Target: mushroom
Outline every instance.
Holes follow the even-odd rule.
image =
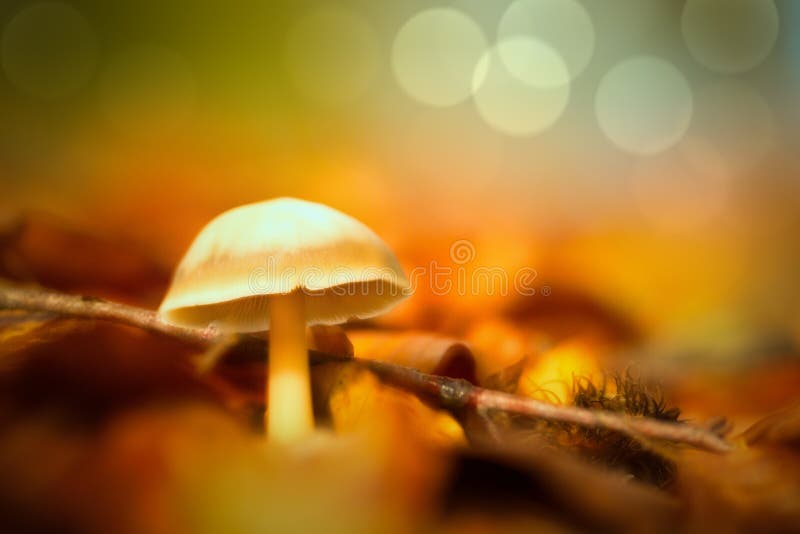
[[[266,427],[270,440],[288,442],[301,438],[313,430],[313,416],[305,326],[316,324],[333,325],[355,318],[369,318],[385,312],[410,294],[408,282],[394,254],[373,231],[357,220],[322,204],[290,198],[279,198],[234,208],[216,217],[201,230],[177,267],[170,287],[159,309],[160,316],[168,323],[201,329],[213,324],[221,333],[243,333],[269,330],[269,358],[267,372],[267,398]]]

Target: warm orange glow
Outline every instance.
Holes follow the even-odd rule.
[[[525,367],[519,381],[518,392],[526,396],[549,402],[569,403],[572,399],[573,387],[573,378],[585,378],[591,381],[599,378],[600,369],[596,354],[591,345],[580,341],[572,341],[561,344],[544,353],[539,358],[531,358]]]

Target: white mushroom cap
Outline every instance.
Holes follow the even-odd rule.
[[[409,284],[395,256],[377,235],[362,223],[332,208],[316,203],[290,198],[280,198],[234,208],[219,215],[202,229],[179,264],[170,287],[158,311],[168,323],[190,327],[204,327],[213,323],[223,331],[250,332],[270,329],[267,299],[270,295],[304,291],[307,324],[337,324],[352,318],[368,318],[385,312],[409,295]]]

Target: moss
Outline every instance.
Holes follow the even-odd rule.
[[[614,468],[623,470],[638,479],[662,487],[672,480],[675,467],[667,453],[666,444],[651,444],[607,429],[572,427],[561,437],[563,442],[577,449],[580,454],[593,462],[602,463]],[[614,387],[609,389],[608,377],[604,377],[598,385],[584,377],[573,377],[573,402],[575,406],[592,409],[599,409],[674,422],[679,420],[680,410],[666,405],[661,388],[643,381],[628,373],[611,375]]]

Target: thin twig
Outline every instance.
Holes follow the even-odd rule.
[[[164,322],[155,311],[104,300],[96,297],[71,295],[47,290],[0,286],[0,309],[11,309],[46,312],[77,318],[105,320],[137,327],[152,332],[162,334],[200,345],[204,345],[217,339],[220,335],[216,328],[193,329],[176,326]]]
[[[478,387],[464,380],[423,373],[414,369],[390,363],[356,358],[354,361],[368,368],[387,383],[433,399],[445,407],[452,409],[470,407],[486,412],[498,411],[552,421],[559,421],[586,427],[610,429],[636,438],[640,437],[683,443],[714,452],[728,452],[732,446],[716,434],[705,429],[682,423],[675,423],[644,417],[635,417],[602,410],[593,410],[571,406],[560,406],[520,396]],[[90,297],[70,295],[46,290],[0,286],[0,309],[13,309],[52,313],[71,317],[104,320],[142,328],[148,331],[173,337],[198,345],[206,346],[221,342],[221,334],[211,326],[205,329],[190,329],[167,324],[153,311]],[[312,359],[316,361],[335,361],[344,359],[340,356],[311,351]]]
[[[591,428],[603,428],[620,432],[635,438],[643,437],[683,443],[714,452],[726,452],[731,450],[731,445],[717,435],[705,429],[682,423],[676,423],[644,417],[634,417],[604,410],[594,410],[572,406],[555,405],[530,398],[475,386],[465,380],[426,374],[410,368],[368,360],[359,360],[385,381],[399,387],[432,397],[445,406],[451,408],[471,407],[485,411],[498,411],[552,421],[564,422]]]

